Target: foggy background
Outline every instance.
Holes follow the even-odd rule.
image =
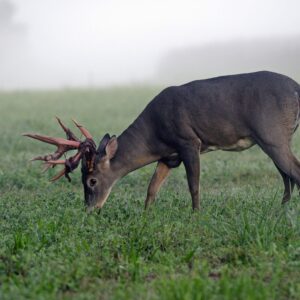
[[[94,87],[110,85],[139,84],[179,84],[187,81],[225,74],[255,71],[265,69],[284,73],[300,81],[300,0],[243,0],[202,0],[196,1],[154,0],[150,1],[134,0],[0,0],[0,89],[20,89],[82,87]]]

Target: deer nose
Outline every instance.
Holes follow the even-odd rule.
[[[86,211],[87,213],[91,213],[94,209],[94,207],[92,206],[88,206],[87,208],[86,206]]]
[[[90,213],[96,210],[97,210],[99,214],[103,205],[99,204],[97,205],[93,206],[95,205],[87,206],[86,208],[86,212],[89,213]]]

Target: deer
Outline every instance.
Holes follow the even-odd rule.
[[[298,83],[287,76],[267,71],[258,72],[224,76],[194,81],[178,86],[167,87],[152,100],[129,127],[118,136],[105,134],[97,146],[89,131],[84,127],[75,121],[73,121],[85,138],[81,140],[57,118],[60,125],[66,134],[66,139],[28,133],[23,135],[57,146],[57,150],[52,154],[37,157],[32,160],[43,160],[46,169],[60,165],[65,167],[51,180],[54,181],[64,176],[70,181],[69,173],[76,169],[81,161],[81,173],[85,203],[88,211],[102,208],[116,182],[130,172],[156,162],[156,167],[148,188],[145,203],[145,209],[153,203],[160,188],[167,178],[171,170],[183,163],[194,210],[200,210],[200,155],[216,150],[233,151],[242,151],[257,145],[270,157],[282,178],[284,186],[282,205],[290,200],[295,184],[300,187],[300,163],[291,150],[291,139],[299,124],[300,87]],[[65,159],[60,159],[68,150],[77,150],[77,154]]]

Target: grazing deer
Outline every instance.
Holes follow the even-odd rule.
[[[256,144],[272,159],[283,180],[284,186],[283,203],[289,200],[295,183],[300,186],[300,163],[293,154],[290,147],[292,136],[299,124],[299,103],[300,85],[288,77],[278,74],[264,71],[254,73],[235,75],[195,81],[179,86],[168,87],[153,99],[131,125],[118,137],[106,134],[97,147],[90,133],[84,127],[74,122],[86,139],[81,141],[58,119],[59,123],[67,135],[67,139],[57,138],[34,134],[25,134],[26,136],[58,146],[56,153],[33,159],[45,161],[46,169],[63,163],[64,169],[51,180],[56,180],[64,175],[69,179],[69,173],[75,169],[82,159],[82,182],[84,187],[85,201],[88,208],[101,208],[107,199],[114,184],[122,177],[130,172],[153,162],[157,162],[157,166],[148,188],[145,204],[146,208],[153,202],[158,191],[172,169],[178,167],[182,161],[186,171],[188,184],[191,195],[193,209],[199,209],[200,205],[199,194],[200,154],[215,150],[240,151],[247,149]],[[78,148],[78,153],[66,160],[58,159],[66,152]]]

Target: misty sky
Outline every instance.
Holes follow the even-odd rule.
[[[12,0],[17,9],[14,19],[14,23],[26,25],[26,41],[5,58],[8,77],[3,77],[3,73],[0,74],[0,87],[16,88],[21,87],[51,87],[119,84],[141,82],[152,80],[161,59],[169,50],[190,46],[199,46],[214,42],[261,37],[300,36],[300,0],[214,0],[185,1],[165,0],[158,1],[114,0]],[[19,62],[19,70],[14,73],[14,64],[7,63],[9,60]]]

